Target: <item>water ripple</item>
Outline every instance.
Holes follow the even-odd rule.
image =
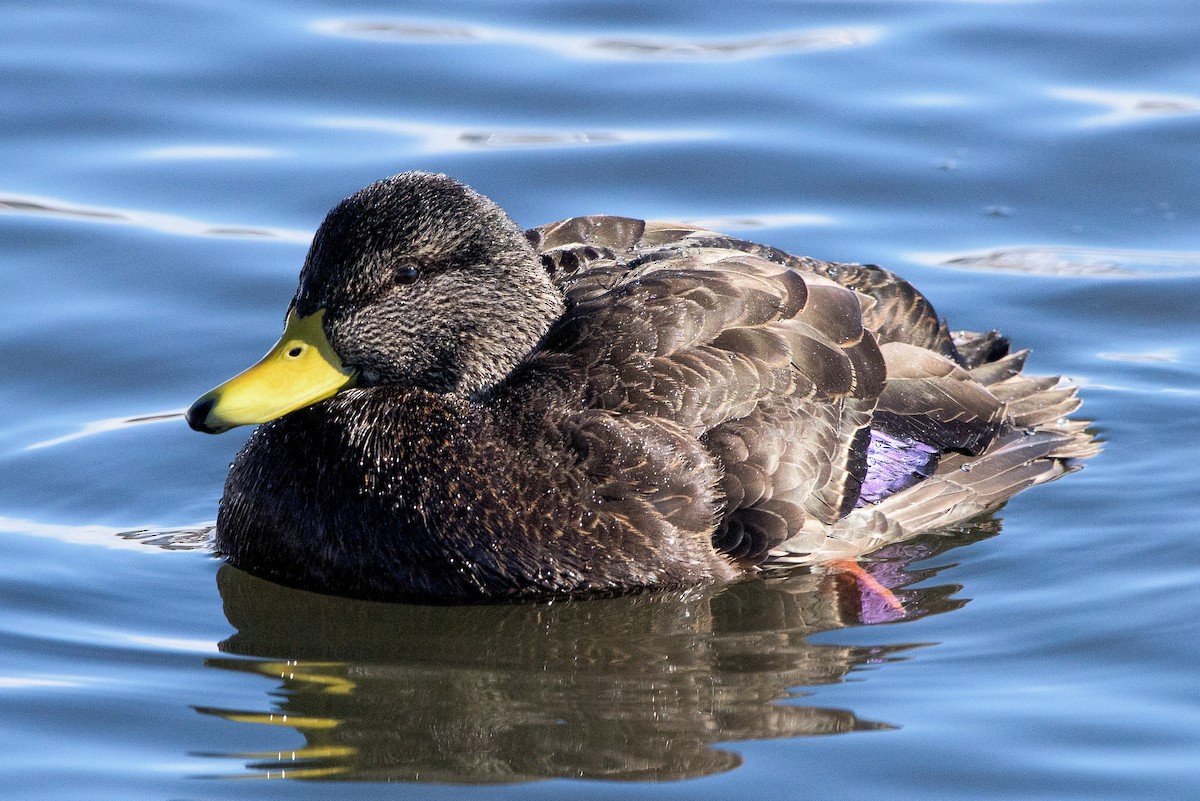
[[[1165,251],[1054,246],[1018,246],[955,254],[949,253],[918,252],[907,254],[908,258],[922,264],[972,270],[998,271],[1060,277],[1115,278],[1176,278],[1200,276],[1200,251]]]
[[[1101,359],[1111,361],[1154,364],[1172,364],[1181,362],[1180,350],[1176,348],[1164,348],[1159,350],[1139,351],[1111,351],[1099,352],[1095,355]]]
[[[325,117],[314,120],[315,125],[328,128],[385,133],[418,139],[417,149],[424,153],[444,153],[486,149],[546,148],[600,146],[636,143],[689,141],[715,137],[716,133],[697,129],[651,130],[619,129],[596,131],[568,131],[532,128],[517,129],[511,128],[477,129],[399,119],[346,117]]]
[[[313,233],[294,229],[274,228],[212,223],[180,216],[148,211],[79,205],[53,198],[0,192],[0,214],[46,216],[120,224],[176,235],[230,238],[261,238],[308,245]]]
[[[8,676],[0,675],[0,690],[29,689],[71,688],[84,686],[87,682],[83,678],[69,677],[19,676]]]
[[[796,226],[813,226],[832,225],[837,222],[837,218],[824,214],[794,212],[786,213],[770,213],[681,219],[681,223],[720,232],[781,228]]]
[[[1080,127],[1093,127],[1136,123],[1155,118],[1184,116],[1200,114],[1200,97],[1183,95],[1150,94],[1138,92],[1119,92],[1096,89],[1063,87],[1047,90],[1051,97],[1082,103],[1108,107],[1106,112],[1079,120]]]
[[[34,520],[0,516],[0,534],[18,534],[47,538],[70,544],[97,546],[113,549],[144,549],[148,546],[164,551],[201,550],[209,548],[212,542],[215,524],[211,522],[181,527],[140,527],[124,528],[95,524],[75,525],[43,522]]]
[[[183,419],[185,410],[180,409],[135,416],[126,416],[109,418],[87,422],[74,432],[47,440],[37,442],[26,446],[24,450],[34,450],[55,446],[76,440],[111,431],[124,429],[129,427]]]
[[[531,47],[582,60],[655,61],[687,62],[745,60],[788,54],[868,46],[879,40],[884,33],[880,27],[856,26],[800,30],[726,39],[691,39],[676,37],[609,37],[546,33],[489,26],[465,26],[431,21],[328,19],[313,23],[312,30],[325,35],[377,41],[432,44],[470,44],[497,43]]]
[[[223,145],[186,145],[150,149],[142,152],[142,157],[153,160],[244,160],[274,158],[280,155],[280,151],[267,148]]]

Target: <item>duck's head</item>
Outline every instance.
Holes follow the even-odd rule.
[[[563,301],[519,227],[493,202],[444,175],[406,173],[371,184],[335,206],[318,229],[302,270],[297,291],[289,307],[283,337],[259,363],[198,399],[186,415],[193,429],[216,434],[238,425],[266,422],[329,397],[351,386],[391,385],[417,387],[440,393],[473,394],[499,382],[528,354],[563,309]]]

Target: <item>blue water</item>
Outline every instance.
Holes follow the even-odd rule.
[[[1200,462],[1200,168],[1200,12],[1188,0],[996,2],[754,2],[706,6],[677,2],[16,2],[0,2],[0,478],[0,775],[7,797],[26,799],[301,798],[625,798],[1174,799],[1200,796],[1200,701],[1194,676],[1200,625],[1196,463]],[[543,606],[447,609],[359,604],[282,590],[221,567],[205,547],[227,467],[246,435],[196,436],[173,413],[259,356],[276,338],[310,234],[332,203],[370,181],[406,169],[446,171],[491,196],[525,226],[590,212],[692,220],[817,258],[883,263],[915,280],[956,328],[1001,328],[1033,353],[1033,372],[1064,374],[1078,384],[1106,449],[1081,472],[1017,497],[995,521],[884,553],[872,570],[904,601],[904,612],[880,608],[834,577],[805,574],[728,591]]]

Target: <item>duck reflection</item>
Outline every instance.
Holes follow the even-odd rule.
[[[253,775],[374,781],[513,782],[555,777],[582,777],[615,780],[666,780],[706,775],[737,768],[740,756],[715,744],[737,740],[794,737],[893,728],[887,723],[863,720],[849,710],[803,705],[801,687],[842,682],[852,670],[890,660],[914,645],[846,646],[808,642],[807,635],[858,624],[904,620],[959,608],[955,585],[902,589],[935,575],[937,568],[912,569],[910,563],[997,532],[998,522],[990,520],[905,543],[875,554],[866,566],[870,574],[803,572],[769,577],[717,590],[508,606],[423,606],[362,602],[288,589],[224,566],[217,576],[228,620],[238,631],[220,645],[229,656],[209,660],[212,667],[264,675],[279,682],[270,707],[262,710],[203,709],[199,711],[237,722],[280,725],[299,731],[307,744],[293,751],[238,755]]]

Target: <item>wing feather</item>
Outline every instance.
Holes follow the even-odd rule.
[[[803,561],[883,544],[926,526],[997,506],[1021,487],[1062,474],[1066,459],[1095,452],[1090,434],[1064,416],[1079,404],[1072,388],[1057,387],[1057,380],[1021,376],[1026,353],[1008,354],[1008,341],[996,333],[949,332],[927,299],[909,283],[878,267],[820,262],[684,224],[617,217],[579,217],[528,232],[546,267],[567,298],[567,311],[506,387],[513,397],[530,402],[548,387],[576,398],[578,412],[561,420],[562,434],[577,445],[584,476],[594,476],[598,495],[641,524],[695,532],[708,525],[715,547],[740,565],[751,566],[768,557]],[[862,500],[873,428],[902,444],[907,437],[941,453],[924,467],[934,474]],[[636,445],[639,438],[657,443],[649,451]],[[695,473],[686,479],[671,470]]]

